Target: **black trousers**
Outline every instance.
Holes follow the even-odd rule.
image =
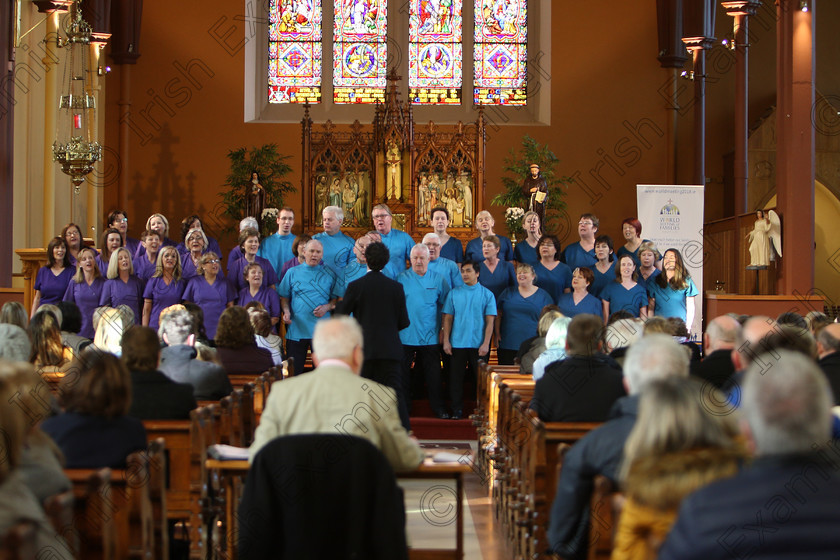
[[[407,384],[401,360],[375,359],[365,359],[362,369],[362,377],[372,380],[392,388],[395,390],[398,404],[398,410],[401,423],[406,430],[410,430],[410,424],[407,401]]]
[[[290,340],[286,340],[287,357],[290,357],[294,359],[294,365],[295,375],[297,375],[304,372],[304,365],[306,360],[307,352],[311,347],[311,339],[303,339],[298,341]]]
[[[424,376],[431,408],[436,414],[445,410],[441,394],[441,365],[438,344],[425,346],[415,346],[403,345],[404,351],[403,369],[406,380],[410,380],[412,362],[416,361],[417,367],[422,372]]]
[[[478,375],[478,349],[474,348],[453,348],[450,363],[450,373],[449,384],[451,405],[454,413],[463,410],[463,382],[467,364],[469,364],[475,374]]]

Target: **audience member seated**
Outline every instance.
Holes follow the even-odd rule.
[[[131,376],[131,404],[129,415],[145,420],[150,419],[187,419],[191,410],[197,406],[193,393],[193,387],[187,384],[177,383],[157,370],[161,353],[160,342],[155,331],[147,327],[134,326],[127,330],[122,339],[122,359]]]
[[[42,420],[58,411],[48,384],[29,365],[18,363],[0,367],[0,382],[8,382],[18,389],[12,404],[20,408],[29,420],[26,431],[19,469],[24,481],[40,503],[50,496],[70,490],[70,482],[63,471],[62,463],[64,458],[54,441],[42,431],[40,424]]]
[[[533,363],[533,374],[534,380],[539,380],[544,376],[545,368],[555,362],[563,360],[567,357],[566,350],[566,342],[569,324],[571,323],[572,319],[568,317],[561,316],[554,320],[545,337],[545,349]]]
[[[818,356],[818,365],[826,376],[830,385],[834,398],[833,405],[840,405],[840,324],[835,323],[831,323],[818,331],[816,339]]]
[[[691,366],[691,374],[704,381],[710,383],[719,389],[723,388],[729,378],[733,375],[735,370],[731,357],[732,351],[741,330],[740,324],[732,316],[724,315],[710,321],[704,334],[704,348],[705,356],[702,361],[692,361]]]
[[[37,498],[27,484],[21,469],[23,451],[31,421],[22,408],[14,403],[20,390],[12,375],[5,375],[5,371],[0,376],[0,425],[3,431],[3,459],[0,463],[0,535],[4,534],[13,526],[22,521],[28,521],[33,524],[35,533],[35,549],[40,557],[48,557],[57,560],[70,560],[72,557],[66,544],[51,526]],[[20,364],[0,363],[0,370],[24,367]]]
[[[62,340],[64,345],[73,351],[74,356],[80,355],[83,350],[93,342],[89,339],[83,337],[78,334],[81,329],[82,323],[81,313],[77,305],[70,301],[62,301],[57,304],[62,316],[60,328]]]
[[[670,334],[675,337],[676,340],[691,351],[691,362],[699,362],[703,356],[699,345],[689,339],[690,333],[684,320],[678,317],[667,317],[666,320],[669,326]]]
[[[160,335],[163,342],[167,344],[161,351],[160,371],[170,379],[178,383],[185,383],[193,386],[193,395],[196,400],[217,400],[230,394],[233,390],[227,374],[223,368],[215,363],[202,361],[197,358],[198,353],[195,347],[195,328],[192,317],[188,311],[180,309],[165,314],[161,320]]]
[[[63,371],[73,358],[73,351],[63,345],[59,324],[55,316],[49,312],[39,312],[31,319],[28,332],[32,344],[29,361],[40,371]]]
[[[229,375],[240,374],[252,374],[256,376],[270,369],[274,364],[270,351],[256,346],[254,330],[247,311],[243,307],[235,306],[224,311],[220,318],[215,340],[217,355],[219,360]]]
[[[831,453],[825,449],[833,446],[830,429],[831,393],[825,377],[811,358],[786,350],[779,350],[771,355],[759,356],[746,372],[743,389],[741,429],[749,449],[754,450],[755,458],[751,464],[733,477],[715,482],[687,497],[682,503],[675,523],[660,551],[660,560],[688,560],[720,557],[761,559],[780,558],[836,558],[840,549],[840,507],[840,467],[835,450]],[[764,361],[772,362],[773,367],[764,367]]]
[[[613,320],[615,313],[611,315],[607,328],[605,338],[605,345],[609,356],[622,366],[627,351],[632,344],[641,338],[644,324],[641,319],[631,317],[627,317]]]
[[[59,393],[65,412],[47,419],[42,423],[42,430],[53,439],[64,454],[67,468],[124,468],[129,453],[146,448],[146,433],[141,421],[128,415],[132,399],[131,383],[128,372],[118,357],[89,348],[72,364],[68,373],[60,382]]]
[[[4,360],[28,362],[31,354],[31,343],[28,335],[22,328],[14,324],[0,323],[0,359]]]
[[[121,344],[123,335],[125,332],[127,323],[123,313],[120,310],[108,307],[101,307],[96,310],[93,320],[96,329],[92,346],[98,350],[120,356],[122,352]]]
[[[602,353],[604,326],[600,317],[582,313],[571,320],[566,339],[566,360],[548,365],[544,376],[536,382],[530,407],[536,410],[540,418],[546,422],[605,422],[615,401],[626,395],[621,369],[615,361]]]
[[[676,378],[652,382],[640,399],[638,418],[624,448],[624,458],[621,471],[622,489],[626,497],[616,531],[612,560],[631,560],[655,557],[658,549],[675,520],[677,508],[685,496],[715,480],[731,476],[736,473],[746,454],[736,441],[738,429],[724,396],[715,389],[708,390],[697,378]]]
[[[28,317],[25,308],[21,303],[14,301],[7,301],[0,309],[0,324],[9,324],[16,325],[25,330],[28,326]]]
[[[635,424],[638,413],[639,400],[650,383],[656,380],[688,376],[688,355],[671,337],[660,335],[647,335],[631,346],[625,358],[624,379],[629,395],[618,400],[604,425],[588,434],[574,445],[565,456],[550,516],[548,535],[551,551],[569,560],[581,560],[587,558],[587,547],[590,501],[594,477],[601,474],[616,483],[626,441]]]
[[[395,471],[413,470],[422,462],[424,455],[419,445],[402,426],[397,410],[397,398],[394,389],[360,376],[364,354],[362,330],[357,321],[350,317],[322,319],[316,324],[313,336],[313,360],[317,368],[309,373],[288,379],[274,385],[269,395],[249,453],[251,462],[262,447],[275,438],[291,434],[316,433],[355,435],[367,439],[381,450]]]
[[[555,320],[563,316],[558,307],[554,304],[542,308],[540,317],[537,328],[536,336],[526,339],[520,346],[517,356],[518,361],[520,365],[520,372],[524,374],[528,374],[532,373],[533,363],[546,348],[545,343],[545,338],[548,330]]]
[[[811,332],[815,337],[821,328],[834,322],[824,313],[816,311],[811,311],[806,314],[805,319]]]
[[[803,329],[809,329],[809,325],[805,318],[797,312],[784,312],[777,317],[776,322],[780,325],[789,325]]]
[[[249,314],[249,318],[254,329],[255,337],[255,341],[258,347],[267,350],[271,353],[272,360],[275,366],[282,364],[283,360],[282,351],[282,340],[278,335],[273,332],[274,326],[268,312],[257,302],[252,302],[245,306]]]

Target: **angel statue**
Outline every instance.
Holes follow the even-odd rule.
[[[775,255],[781,256],[781,229],[779,215],[771,209],[766,213],[762,210],[757,210],[754,228],[746,237],[749,242],[750,262],[748,269],[757,269],[768,268],[770,260],[775,260]]]

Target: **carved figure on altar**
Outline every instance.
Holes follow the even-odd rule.
[[[368,191],[363,181],[359,181],[358,192],[355,204],[353,208],[353,215],[357,224],[361,224],[368,216],[367,212],[368,206]]]
[[[548,189],[546,180],[541,174],[539,165],[533,162],[530,166],[530,175],[523,180],[522,189],[523,194],[529,197],[529,206],[527,210],[537,212],[541,224],[544,224],[545,207]]]
[[[473,199],[471,187],[468,181],[455,180],[455,185],[456,189],[459,193],[459,199],[463,201],[463,225],[468,227],[472,225],[473,215]]]
[[[402,157],[399,149],[395,142],[390,142],[386,154],[387,173],[386,180],[386,197],[389,198],[401,199],[401,185],[400,166],[402,161]]]
[[[330,188],[329,195],[329,205],[341,207],[342,205],[342,192],[340,184],[340,179],[336,176],[332,181]]]
[[[429,205],[429,195],[428,176],[424,174],[420,174],[418,188],[418,221],[420,225],[428,225],[429,216],[431,207]]]
[[[265,201],[266,191],[260,183],[258,171],[254,170],[251,174],[251,183],[247,190],[245,201],[245,217],[254,217],[258,220],[262,219],[262,212],[265,207]]]
[[[320,175],[317,180],[317,183],[315,187],[315,204],[316,216],[321,216],[323,209],[330,204],[328,204],[328,199],[329,195],[326,175]]]
[[[345,223],[351,223],[354,221],[353,212],[357,197],[358,186],[355,179],[351,178],[345,186],[343,190],[343,207],[345,215]]]
[[[780,220],[777,214],[772,209],[766,213],[760,209],[756,213],[756,219],[753,230],[745,237],[749,242],[750,264],[747,268],[754,269],[767,268],[771,260],[775,260],[775,254],[781,255],[781,233]]]

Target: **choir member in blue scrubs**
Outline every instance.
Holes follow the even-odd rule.
[[[476,228],[479,233],[479,237],[470,240],[467,244],[465,252],[465,259],[474,261],[479,263],[484,260],[482,243],[485,238],[491,235],[496,235],[500,243],[500,259],[509,262],[514,260],[513,249],[510,239],[504,236],[495,234],[493,230],[496,221],[488,211],[484,210],[476,214]]]
[[[695,304],[694,297],[698,295],[698,290],[685,267],[681,254],[677,249],[671,248],[665,251],[662,261],[663,272],[648,284],[648,294],[650,299],[649,310],[652,315],[663,317],[676,317],[682,319],[690,331],[695,312]]]
[[[161,238],[161,246],[177,246],[176,242],[168,237],[170,229],[168,220],[163,214],[155,213],[150,216],[147,220],[145,229],[158,231]],[[138,247],[134,257],[139,257],[145,253],[145,248],[141,243]]]
[[[236,296],[235,292],[231,289],[229,284],[220,273],[221,269],[221,261],[215,253],[209,251],[202,256],[198,270],[198,275],[189,280],[183,295],[183,300],[194,303],[202,308],[204,315],[204,325],[208,338],[214,339],[219,319],[225,308],[233,306]]]
[[[256,229],[248,228],[239,233],[239,245],[242,255],[238,260],[232,262],[228,270],[228,280],[234,290],[234,293],[238,294],[240,290],[246,287],[247,283],[244,277],[244,271],[248,264],[255,263],[260,264],[264,272],[262,281],[264,286],[274,289],[278,282],[276,272],[268,260],[258,256],[257,254],[260,244],[259,232]]]
[[[189,250],[186,242],[186,238],[191,231],[195,229],[204,230],[199,215],[191,215],[183,219],[181,223],[180,238],[181,240],[176,247],[180,255],[186,254]],[[205,236],[207,240],[204,251],[212,251],[222,257],[222,253],[218,241],[211,237],[207,236],[205,231]]]
[[[646,319],[648,311],[648,301],[646,288],[637,282],[638,275],[636,269],[635,261],[631,254],[623,254],[617,259],[615,281],[605,287],[601,294],[601,298],[603,302],[603,315],[606,322],[612,313],[621,310],[629,312],[634,317]]]
[[[463,246],[460,240],[453,237],[446,232],[450,222],[449,212],[444,207],[437,207],[431,210],[431,220],[434,233],[438,235],[441,244],[440,251],[440,256],[448,259],[456,263],[461,263],[464,259],[464,253]]]
[[[244,307],[249,303],[253,301],[259,302],[269,314],[272,326],[278,323],[282,312],[279,297],[275,289],[263,285],[264,272],[260,263],[251,263],[247,265],[243,274],[247,282],[247,286],[239,291],[237,305]]]
[[[523,227],[526,233],[526,238],[517,244],[514,250],[514,258],[517,263],[525,263],[534,266],[539,262],[539,257],[537,251],[538,242],[542,234],[539,215],[533,211],[527,211],[523,217]]]
[[[429,249],[430,257],[428,269],[440,275],[445,281],[450,289],[463,285],[459,266],[454,261],[442,256],[441,252],[442,244],[439,235],[433,232],[425,234],[423,239],[423,243]]]
[[[548,293],[534,285],[535,274],[532,266],[526,263],[519,263],[516,268],[516,278],[518,285],[505,290],[498,299],[497,308],[498,313],[495,324],[499,363],[503,365],[512,365],[522,343],[536,332],[542,310],[546,305],[551,305],[555,302]]]
[[[591,314],[603,318],[602,302],[588,292],[594,277],[592,270],[586,267],[581,267],[574,270],[572,277],[572,292],[563,294],[558,301],[558,306],[563,315],[570,318],[580,314]]]
[[[133,262],[135,274],[146,284],[151,277],[155,274],[157,267],[157,260],[162,240],[160,234],[154,230],[146,230],[142,235],[141,239],[145,250],[144,254],[135,258]]]
[[[80,250],[79,259],[75,275],[68,286],[63,299],[75,303],[79,308],[82,319],[82,326],[78,335],[93,340],[95,332],[93,325],[93,313],[99,305],[105,282],[96,263],[96,253],[94,249],[87,247]]]
[[[55,237],[49,243],[47,249],[47,265],[40,268],[37,274],[34,287],[35,291],[31,309],[31,316],[34,316],[39,306],[45,304],[56,304],[62,300],[75,273],[75,269],[70,262],[66,241],[61,237]]]
[[[555,303],[563,293],[571,290],[572,280],[572,273],[568,266],[560,261],[560,242],[555,235],[544,235],[539,241],[537,246],[540,260],[534,268],[536,276],[535,284],[549,293]]]
[[[356,259],[350,263],[342,270],[341,275],[336,279],[335,295],[340,298],[343,298],[349,284],[365,275],[368,271],[367,261],[365,255],[365,250],[373,241],[371,234],[366,234],[361,236],[356,240],[353,250]]]
[[[626,243],[616,251],[616,256],[619,257],[625,254],[630,255],[634,260],[638,269],[641,265],[639,257],[639,252],[643,243],[650,243],[650,241],[641,239],[642,228],[642,224],[636,217],[624,219],[622,225],[622,233]]]
[[[371,214],[376,231],[380,237],[380,241],[389,249],[390,259],[388,264],[382,271],[387,277],[393,280],[403,271],[407,268],[406,263],[410,258],[410,252],[415,243],[412,237],[403,231],[392,228],[393,217],[390,208],[385,204],[377,204],[373,209]]]
[[[119,248],[123,246],[122,237],[118,229],[110,228],[103,233],[100,252],[97,256],[97,263],[103,276],[107,276],[107,271],[110,260],[111,254]]]
[[[468,362],[473,372],[478,375],[477,361],[489,353],[490,344],[497,307],[492,293],[478,283],[480,268],[478,263],[465,259],[461,267],[463,286],[451,290],[447,296],[442,310],[443,316],[442,339],[444,352],[451,356],[449,385],[453,419],[461,419],[463,415],[463,379]]]
[[[613,255],[613,242],[609,236],[604,235],[596,237],[595,248],[597,260],[596,264],[591,268],[594,275],[594,280],[589,290],[592,295],[600,298],[601,291],[608,285],[615,281],[615,263]]]
[[[140,245],[140,240],[127,236],[128,226],[128,217],[125,211],[121,210],[115,210],[108,214],[107,221],[108,227],[119,230],[123,240],[122,246],[126,247],[132,256],[135,255]]]
[[[258,252],[258,256],[265,258],[271,263],[277,273],[279,274],[284,263],[296,256],[293,247],[296,237],[291,231],[295,221],[295,217],[294,210],[289,207],[285,207],[280,210],[277,220],[278,229],[276,233],[267,237],[261,241],[260,248]],[[278,277],[278,281],[282,279]]]
[[[79,252],[80,252],[84,242],[80,227],[74,223],[69,223],[63,228],[60,236],[64,239],[67,245],[67,249],[71,266],[76,266]]]
[[[143,294],[144,287],[142,282],[134,273],[131,256],[126,248],[120,248],[111,255],[106,281],[100,298],[99,305],[115,308],[125,304],[134,312],[135,324],[139,325],[142,320]]]
[[[662,271],[655,266],[657,261],[660,260],[660,255],[653,242],[644,242],[638,251],[640,263],[638,282],[649,289],[651,283]]]
[[[563,252],[561,260],[572,270],[581,267],[593,268],[597,260],[594,248],[595,239],[599,226],[599,219],[593,214],[589,213],[585,213],[581,215],[578,225],[578,233],[581,241],[567,245]]]
[[[159,319],[161,311],[182,301],[187,281],[182,278],[181,258],[176,248],[169,246],[160,250],[154,273],[145,286],[144,293],[143,320],[142,324],[157,330],[159,326]],[[145,254],[140,258],[146,258]]]
[[[499,240],[495,235],[491,235],[483,239],[482,246],[482,250],[484,258],[480,265],[480,270],[479,283],[492,292],[497,302],[499,297],[504,290],[508,288],[516,285],[516,276],[514,267],[510,262],[499,260],[500,246]]]
[[[354,259],[353,250],[355,242],[352,238],[341,231],[341,226],[344,219],[344,211],[338,206],[327,206],[322,211],[322,222],[324,231],[313,236],[313,238],[321,242],[324,249],[324,253],[322,258],[324,265],[332,269],[340,279],[343,269]]]

